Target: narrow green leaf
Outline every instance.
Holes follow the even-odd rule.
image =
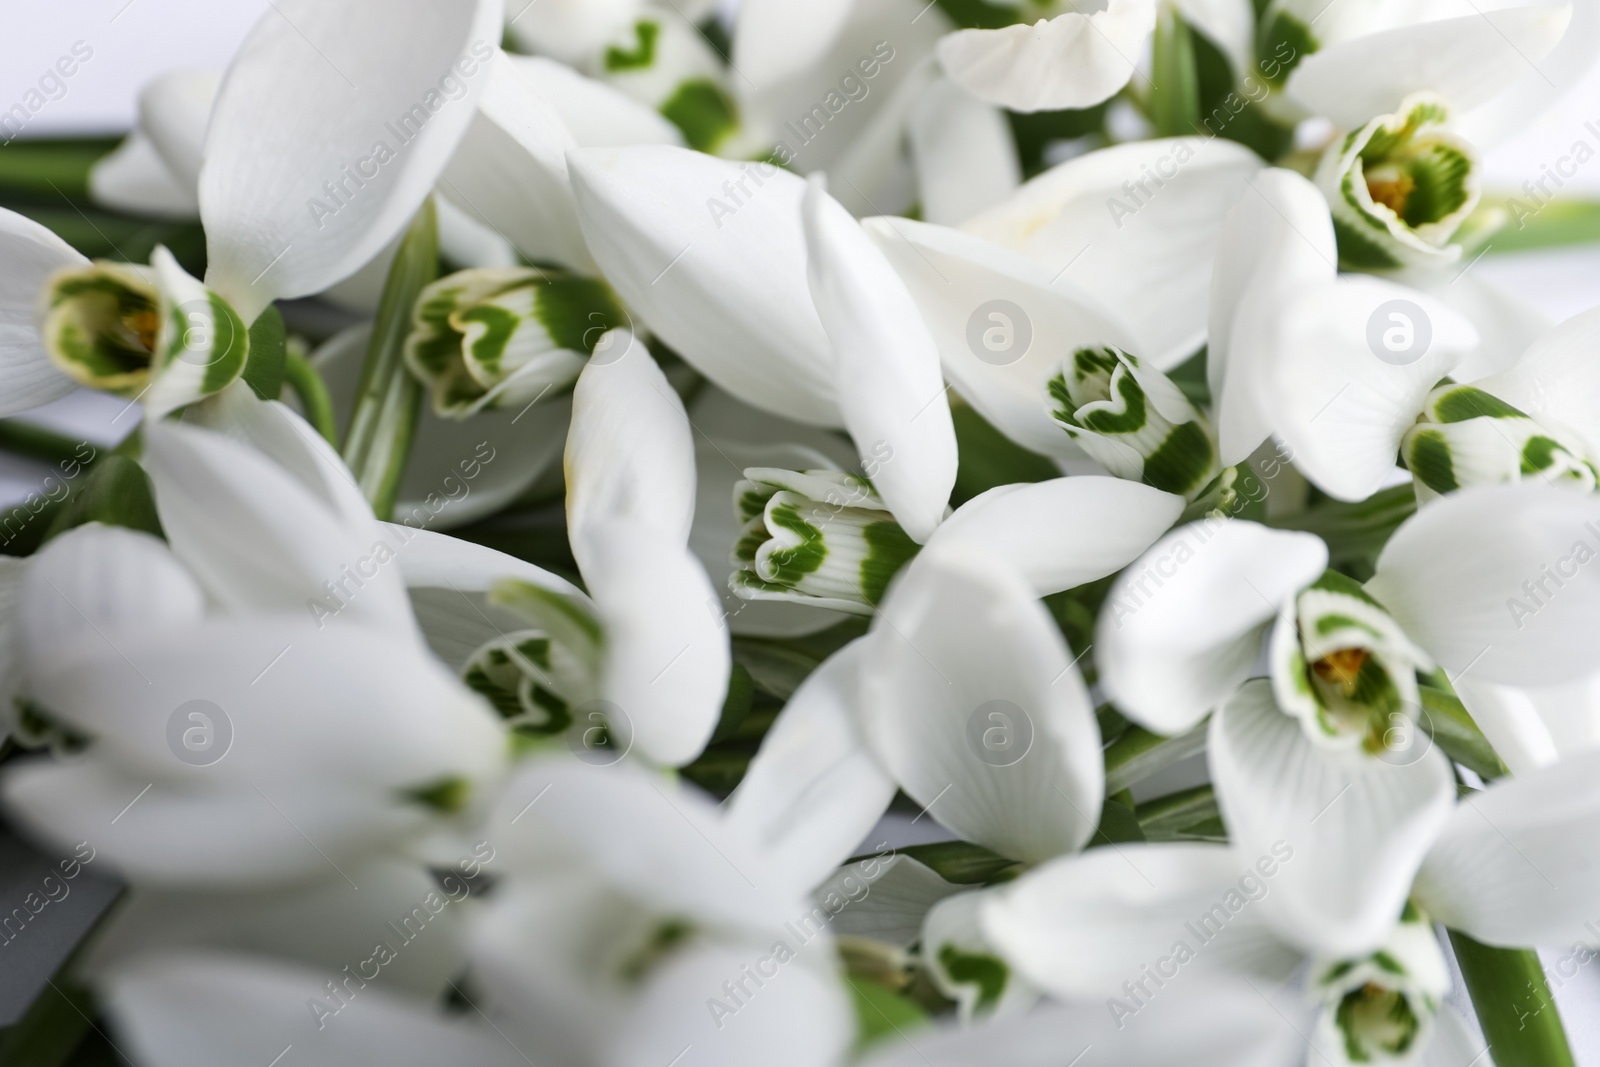
[[[1107,793],[1117,793],[1177,762],[1205,751],[1207,727],[1202,724],[1185,734],[1168,738],[1136,726],[1128,728],[1105,751]]]
[[[1136,814],[1147,840],[1184,840],[1199,836],[1193,832],[1196,827],[1221,817],[1212,785],[1203,785],[1151,800],[1136,807]]]
[[[986,884],[1007,879],[1019,870],[1018,864],[983,847],[963,841],[952,841],[903,847],[897,850],[899,854],[907,855],[929,867],[947,881],[958,884]]]
[[[716,744],[727,740],[738,732],[751,710],[755,692],[755,684],[747,667],[735,662],[731,670],[729,686],[718,724],[709,744]]]
[[[82,440],[67,436],[19,419],[0,419],[0,451],[48,463],[87,465],[98,454],[98,448]]]
[[[424,387],[407,371],[402,358],[404,343],[411,327],[413,308],[422,289],[439,275],[437,214],[430,198],[418,213],[402,241],[388,274],[369,345],[343,455],[377,516],[383,520],[391,519],[421,410]]]
[[[1542,966],[1534,949],[1506,949],[1485,945],[1458,931],[1450,930],[1450,940],[1482,1030],[1497,1067],[1573,1067],[1574,1061],[1556,1003],[1547,985]]]
[[[1424,714],[1423,725],[1434,741],[1451,760],[1470,769],[1487,781],[1504,776],[1509,773],[1506,767],[1465,707],[1454,694],[1430,685],[1422,685],[1419,689]]]
[[[781,700],[788,700],[803,681],[818,665],[820,661],[804,653],[769,642],[746,639],[735,639],[732,643],[733,659],[748,671],[756,688]]]
[[[1150,108],[1157,135],[1163,137],[1192,135],[1197,131],[1200,114],[1199,83],[1192,33],[1174,6],[1160,5],[1153,41]]]
[[[276,307],[268,307],[248,328],[249,345],[247,359],[241,377],[262,400],[277,399],[281,393],[285,376],[286,332],[282,316]]]
[[[951,408],[958,445],[958,472],[951,503],[957,506],[993,487],[1019,482],[1037,482],[1059,477],[1061,473],[1049,459],[1012,442],[965,403],[953,403]]]
[[[1583,199],[1539,200],[1525,194],[1509,195],[1484,194],[1482,203],[1487,208],[1503,208],[1508,216],[1507,224],[1487,241],[1488,253],[1513,252],[1600,242],[1600,201]]]
[[[1091,848],[1121,843],[1145,841],[1146,836],[1134,811],[1129,807],[1115,800],[1108,799],[1103,805],[1100,822],[1093,837],[1087,847]]]

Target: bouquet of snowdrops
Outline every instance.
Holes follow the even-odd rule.
[[[0,806],[19,843],[0,922],[5,1064],[681,1067],[1572,1065],[1555,992],[1600,950],[1600,308],[1555,326],[1470,271],[1494,247],[1568,240],[1583,212],[1543,178],[1506,198],[1485,195],[1481,152],[1547,108],[1600,50],[1596,0],[1485,8],[1464,0],[1109,0],[1102,10],[1038,0],[275,0],[225,69],[172,71],[143,88],[137,129],[115,144],[15,140],[0,155],[0,409],[0,446],[51,465],[39,491],[0,517]],[[92,441],[61,434],[28,413],[85,389],[111,395]]]

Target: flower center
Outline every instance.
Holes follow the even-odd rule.
[[[1399,174],[1391,178],[1368,174],[1366,182],[1369,194],[1374,202],[1382,204],[1394,211],[1396,215],[1404,217],[1407,200],[1417,185],[1415,180],[1410,174]]]
[[[1354,696],[1361,670],[1369,657],[1368,650],[1361,648],[1348,648],[1335,651],[1326,655],[1312,664],[1312,669],[1319,679],[1328,684],[1337,686],[1346,698]]]
[[[1347,1052],[1352,1062],[1371,1062],[1374,1051],[1396,1057],[1404,1055],[1416,1039],[1420,1024],[1408,997],[1401,992],[1371,981],[1345,995],[1336,1011],[1336,1019],[1345,1039]]]

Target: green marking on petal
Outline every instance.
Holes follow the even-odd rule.
[[[991,1011],[1000,1001],[1009,979],[1009,968],[1004,961],[990,954],[965,952],[950,943],[939,948],[938,957],[940,965],[953,983],[976,986],[980,990],[975,1009],[979,1012]]]
[[[766,558],[768,574],[764,575],[768,580],[783,585],[791,585],[820,568],[828,553],[819,528],[806,521],[795,504],[780,504],[767,510],[767,524],[770,529],[788,531],[798,543],[771,551]]]
[[[1217,468],[1217,452],[1205,428],[1196,422],[1186,422],[1175,427],[1157,451],[1146,458],[1143,481],[1152,487],[1186,497],[1204,486],[1206,480],[1212,477]]]
[[[534,314],[556,345],[567,350],[591,354],[606,332],[627,325],[629,320],[610,286],[603,281],[570,274],[552,272],[548,281],[538,288]]]
[[[471,785],[466,779],[459,777],[448,777],[435,782],[404,791],[402,795],[406,800],[420,803],[442,814],[457,814],[465,809],[471,797]]]
[[[870,550],[860,564],[862,592],[868,603],[875,606],[880,603],[891,580],[921,548],[898,524],[892,522],[877,522],[863,528],[862,535]]]
[[[1506,402],[1479,388],[1468,385],[1461,385],[1433,394],[1428,405],[1434,421],[1448,424],[1481,417],[1500,418],[1514,417],[1521,418],[1526,417],[1525,413]]]
[[[635,42],[631,50],[614,46],[607,48],[604,59],[605,70],[610,73],[647,69],[655,64],[656,46],[662,27],[656,22],[648,19],[642,19],[634,24]]]
[[[740,119],[737,105],[722,87],[710,79],[696,78],[684,82],[660,105],[659,112],[681,130],[689,147],[708,153],[715,151],[739,129]]]
[[[1436,493],[1443,494],[1454,491],[1460,487],[1455,476],[1453,459],[1449,444],[1444,435],[1437,430],[1412,430],[1405,439],[1404,452],[1407,465],[1414,477]]]
[[[658,924],[650,933],[643,945],[623,961],[619,969],[619,976],[628,984],[635,985],[641,982],[661,963],[694,934],[696,928],[687,921],[679,919],[667,919]]]

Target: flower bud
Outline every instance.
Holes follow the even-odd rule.
[[[554,269],[522,268],[480,268],[461,271],[433,282],[421,292],[413,313],[413,326],[403,353],[410,372],[431,388],[433,410],[443,418],[464,419],[485,409],[507,406],[521,407],[570,389],[604,334],[628,321],[611,288],[601,281]]]
[[[1438,388],[1428,395],[1420,418],[1402,440],[1401,453],[1414,478],[1419,499],[1424,501],[1466,486],[1505,483],[1538,478],[1585,492],[1594,492],[1600,476],[1579,440],[1561,428],[1544,424],[1478,387],[1451,383]]]
[[[1323,1001],[1324,1009],[1318,1021],[1314,1045],[1330,1063],[1412,1063],[1412,1054],[1426,1046],[1450,980],[1446,962],[1430,922],[1410,903],[1384,947],[1363,959],[1320,962],[1312,968],[1311,989]]]
[[[1070,436],[1090,456],[1116,476],[1189,498],[1198,495],[1219,473],[1218,452],[1211,427],[1205,418],[1164,373],[1141,364],[1135,357],[1112,347],[1079,349],[1047,387],[1055,407],[1052,414]]]
[[[897,523],[867,479],[837,471],[821,470],[798,472],[752,467],[735,487],[734,504],[744,528],[734,547],[730,589],[742,598],[800,601],[858,614],[869,614],[882,598],[891,579],[919,548]]]
[[[1476,150],[1465,140],[1447,131],[1448,108],[1433,94],[1417,93],[1404,100],[1396,114],[1377,117],[1326,151],[1314,177],[1331,205],[1341,260],[1349,266],[1379,269],[1450,262],[1459,257],[1460,247],[1448,243],[1478,202],[1482,188]]]

